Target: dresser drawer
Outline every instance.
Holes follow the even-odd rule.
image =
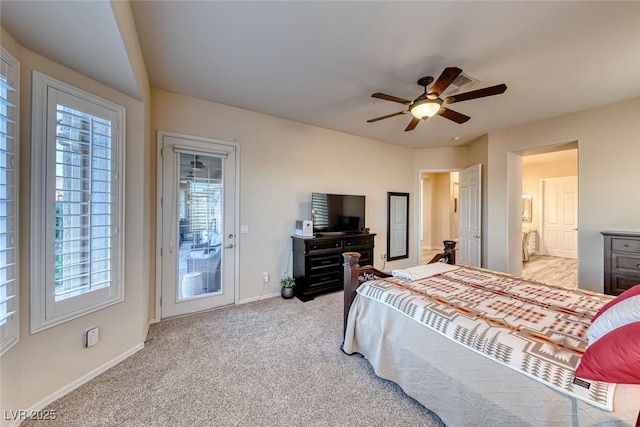
[[[640,277],[634,276],[630,276],[618,274],[611,274],[611,295],[618,295],[636,285],[640,283]]]
[[[307,249],[310,252],[314,251],[327,250],[333,250],[342,248],[342,240],[329,240],[327,241],[317,241],[309,242]]]
[[[342,287],[342,279],[340,271],[331,271],[321,274],[311,274],[309,284],[311,288],[322,287],[338,286]]]
[[[611,237],[611,250],[615,252],[623,252],[640,253],[640,239],[631,239],[620,237]]]
[[[619,273],[623,273],[629,275],[637,275],[640,279],[640,254],[637,255],[631,254],[620,253],[612,252],[612,272]]]
[[[373,244],[373,238],[368,236],[364,237],[358,237],[346,238],[344,244],[345,245],[345,249],[348,249],[360,246],[369,246]]]
[[[317,256],[309,257],[308,263],[311,270],[323,268],[341,266],[341,255],[337,254],[331,254],[333,255],[321,256]]]

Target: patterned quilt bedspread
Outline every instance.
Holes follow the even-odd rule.
[[[452,271],[413,281],[391,278],[380,279],[364,283],[357,291],[362,296],[377,300],[405,314],[418,322],[479,353],[569,395],[585,401],[597,407],[611,411],[615,384],[586,380],[575,377],[575,369],[587,346],[586,332],[592,316],[610,299],[603,295],[586,291],[549,286],[509,275],[477,268],[463,267]]]

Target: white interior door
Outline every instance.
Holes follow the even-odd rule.
[[[235,298],[236,266],[237,251],[235,247],[236,237],[236,146],[220,142],[160,133],[158,137],[160,152],[159,170],[160,196],[158,240],[161,244],[159,259],[160,303],[161,319],[209,309],[233,303]]]
[[[459,238],[457,264],[481,267],[481,247],[482,243],[481,228],[481,163],[460,171],[459,178]]]
[[[541,245],[543,253],[553,256],[577,259],[578,202],[577,183],[577,177],[544,178],[541,183],[542,189],[543,210],[542,239]]]

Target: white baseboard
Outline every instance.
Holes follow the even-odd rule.
[[[29,414],[40,411],[56,400],[69,393],[119,363],[144,348],[144,344],[140,343],[99,367],[93,370],[51,394],[30,407],[26,412]],[[11,427],[18,426],[23,420],[16,420],[11,424]]]
[[[275,293],[260,295],[260,296],[243,299],[237,301],[237,304],[243,304],[258,301],[269,298],[277,297],[281,296],[281,292],[273,292]]]

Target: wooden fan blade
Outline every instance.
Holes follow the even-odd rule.
[[[414,116],[408,125],[405,129],[405,131],[410,131],[414,129],[420,121],[421,119],[415,117]]]
[[[446,98],[444,102],[448,104],[485,97],[495,95],[501,94],[505,92],[507,88],[506,84],[502,84],[493,86],[464,93],[451,96]]]
[[[405,114],[409,112],[408,110],[404,110],[399,112],[383,116],[367,120],[367,123],[372,123],[381,120],[396,116]]]
[[[375,93],[371,95],[373,96],[372,97],[385,100],[401,103],[407,105],[411,105],[412,101],[397,97],[381,93]]]
[[[460,124],[464,123],[470,119],[470,117],[452,110],[443,107],[438,111],[438,115],[442,116],[459,124]]]
[[[447,88],[459,75],[463,71],[459,68],[455,67],[446,67],[437,80],[433,85],[429,91],[429,93],[433,93],[438,96],[447,89]]]

